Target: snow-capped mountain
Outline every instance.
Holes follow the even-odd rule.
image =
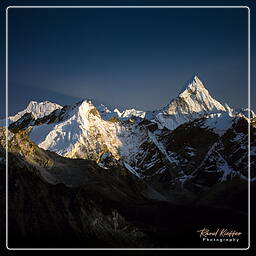
[[[175,128],[184,123],[207,114],[215,113],[219,113],[226,112],[228,108],[230,114],[232,109],[227,106],[225,107],[219,102],[212,97],[201,81],[197,76],[194,76],[192,80],[187,84],[177,98],[173,99],[167,106],[160,110],[147,113],[146,118],[153,120],[159,123],[163,126],[171,130],[175,129]]]
[[[32,114],[28,113],[9,126],[11,130],[27,129],[32,140],[43,149],[52,151],[62,156],[73,158],[91,159],[96,161],[98,165],[106,169],[118,163],[123,166],[138,178],[160,177],[164,176],[168,182],[183,185],[198,175],[190,170],[196,169],[201,172],[196,166],[203,166],[202,161],[206,161],[207,156],[212,155],[213,149],[224,149],[222,139],[229,130],[241,119],[248,123],[247,119],[242,113],[238,113],[227,105],[223,105],[213,98],[196,75],[185,87],[183,91],[163,109],[149,113],[132,109],[121,112],[116,109],[112,111],[103,105],[96,106],[88,99],[53,111],[48,115],[42,113],[41,118],[35,119]],[[218,173],[216,182],[224,181],[232,176],[241,174],[238,167],[231,167],[220,152],[214,158],[218,163],[210,175]],[[188,139],[184,142],[179,138],[188,133]],[[246,132],[244,134],[244,142],[246,142]],[[174,146],[180,144],[180,149]]]
[[[39,102],[34,101],[30,101],[27,107],[23,110],[17,113],[16,115],[8,117],[8,123],[10,124],[17,121],[19,119],[24,115],[27,113],[31,113],[35,119],[40,118],[41,118],[48,115],[55,110],[58,109],[62,108],[62,106],[58,105],[58,104],[47,101]],[[1,121],[0,119],[0,124],[1,126],[5,126],[6,119],[3,119]]]
[[[138,145],[144,139],[139,126],[135,125],[129,121],[124,121],[120,120],[116,117],[113,117],[107,120],[104,120],[106,110],[104,111],[102,116],[97,108],[93,105],[91,101],[86,100],[64,110],[56,110],[49,117],[51,120],[53,115],[59,115],[61,111],[62,111],[61,118],[58,117],[57,122],[49,123],[47,120],[45,124],[33,126],[30,135],[31,139],[42,148],[53,151],[64,156],[74,158],[86,158],[100,160],[101,156],[105,157],[104,153],[110,154],[114,159],[119,160],[122,158],[125,161],[133,155],[137,153]]]

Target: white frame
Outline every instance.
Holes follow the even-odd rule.
[[[16,8],[246,8],[248,11],[248,117],[250,118],[250,61],[250,8],[247,6],[8,6],[6,9],[6,140],[7,142],[8,134],[7,126],[8,122],[8,60],[8,10]],[[8,152],[8,143],[6,143],[6,248],[9,250],[72,250],[249,250],[250,246],[250,216],[250,178],[251,180],[250,171],[250,125],[248,125],[248,247],[244,248],[9,248],[8,245]]]

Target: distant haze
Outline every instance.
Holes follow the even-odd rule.
[[[42,101],[47,100],[63,105],[73,103],[82,99],[90,98],[111,107],[117,107],[121,109],[130,108],[145,110],[153,110],[164,106],[173,98],[177,96],[180,90],[193,75],[198,75],[213,97],[222,102],[227,102],[232,108],[247,107],[247,89],[248,77],[247,52],[248,12],[247,8],[235,9],[172,9],[88,9],[9,9],[9,113],[13,114],[26,106],[30,100]],[[1,94],[1,101],[4,101],[5,94]],[[0,116],[5,116],[3,110]]]

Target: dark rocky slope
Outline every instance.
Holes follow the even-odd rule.
[[[196,231],[202,228],[224,228],[240,230],[244,234],[240,242],[231,246],[246,247],[247,243],[247,182],[242,180],[238,177],[213,186],[207,191],[193,195],[193,200],[187,201],[190,191],[175,193],[180,200],[180,204],[174,204],[166,201],[166,197],[156,192],[155,188],[140,180],[124,168],[117,166],[107,170],[101,168],[93,161],[63,158],[54,153],[42,150],[29,140],[25,132],[17,132],[15,135],[11,134],[9,142],[8,195],[9,236],[8,243],[9,247],[128,247],[196,247],[217,246],[214,244],[206,244],[201,242]],[[4,150],[5,140],[2,129],[0,156],[1,160],[0,167],[2,174],[5,170],[5,154]],[[218,246],[229,247],[226,243]]]

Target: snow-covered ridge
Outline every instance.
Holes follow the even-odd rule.
[[[114,111],[109,110],[107,107],[102,104],[101,105],[96,107],[96,108],[100,113],[102,117],[106,120],[108,120],[113,117],[120,118],[118,119],[126,120],[131,118],[136,117],[144,118],[146,114],[146,112],[144,111],[133,109],[128,109],[121,112],[119,109],[115,108]]]
[[[239,108],[241,109],[237,109],[234,111],[238,114],[241,114],[246,117],[249,118],[255,118],[256,116],[256,114],[253,112],[255,111],[253,111],[248,108]]]
[[[235,119],[236,118],[231,116],[227,113],[217,113],[215,114],[210,114],[206,116],[205,115],[206,120],[204,124],[204,127],[207,127],[213,129],[216,134],[223,135],[226,131],[226,130],[232,127],[233,122]]]
[[[34,101],[30,101],[30,102],[26,108],[22,111],[18,112],[15,116],[11,117],[12,122],[13,121],[16,121],[22,116],[26,113],[31,113],[35,118],[35,119],[44,117],[54,111],[54,110],[62,108],[63,107],[58,104],[47,101],[40,102]]]
[[[17,121],[19,119],[25,114],[27,113],[31,113],[35,119],[40,118],[41,118],[48,115],[52,112],[57,109],[61,109],[63,107],[58,104],[47,101],[40,102],[34,101],[30,101],[26,108],[15,115],[13,116],[9,116],[8,119],[8,123],[10,124]],[[0,120],[0,124],[1,126],[5,126],[5,124],[6,120],[4,119],[2,120]]]
[[[114,112],[116,112],[120,118],[125,118],[129,119],[127,118],[137,117],[144,118],[146,114],[146,112],[144,111],[132,109],[128,109],[122,112],[121,112],[117,109],[115,109]]]

